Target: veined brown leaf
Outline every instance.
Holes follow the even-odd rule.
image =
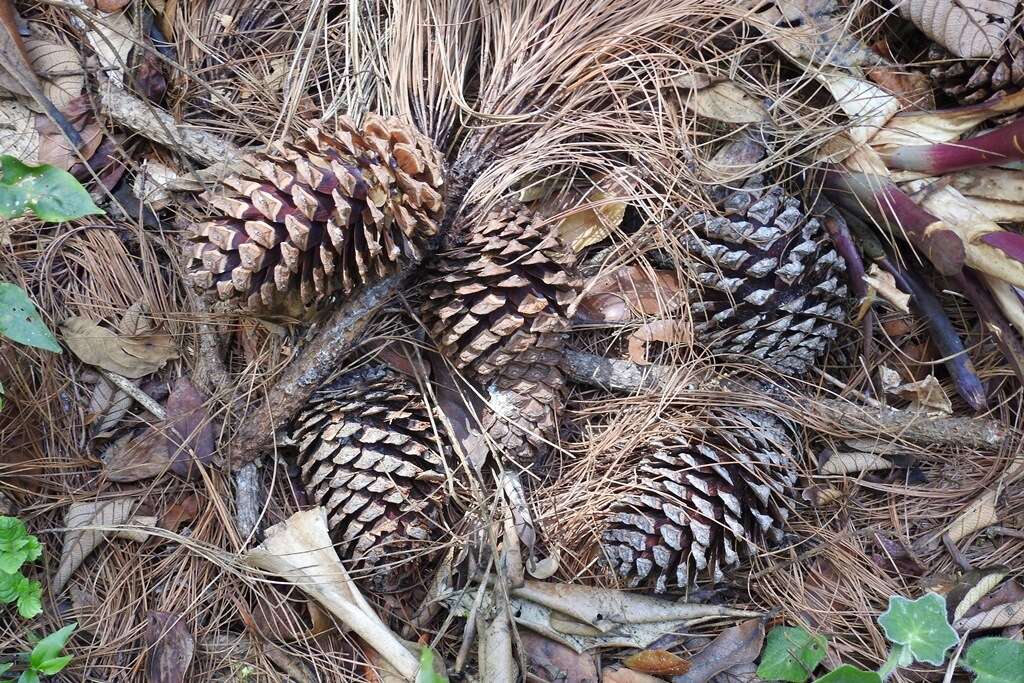
[[[160,369],[167,361],[179,357],[172,338],[165,333],[155,332],[150,334],[123,337],[91,320],[81,317],[71,317],[61,324],[64,341],[80,360],[131,379],[137,379]]]
[[[692,90],[681,98],[682,105],[699,115],[713,120],[739,124],[760,122],[768,119],[768,111],[762,103],[734,82],[723,80],[702,88]]]
[[[998,51],[1014,23],[1013,19],[1017,9],[1017,3],[1003,0],[903,0],[898,4],[902,15],[910,20],[930,38],[945,47],[956,56],[967,59],[983,59],[991,56]]]
[[[113,527],[124,524],[131,518],[136,499],[123,498],[114,500],[71,503],[65,517],[65,529],[59,567],[51,583],[51,594],[58,595],[74,572],[99,545],[109,532],[95,527]]]
[[[666,650],[643,650],[626,658],[623,662],[627,667],[633,670],[658,676],[673,676],[686,674],[690,669],[690,662]]]

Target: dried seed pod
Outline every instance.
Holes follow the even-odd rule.
[[[783,525],[788,516],[787,501],[797,478],[792,468],[792,443],[780,421],[763,413],[746,412],[741,420],[713,421],[702,434],[672,436],[653,439],[639,448],[638,480],[632,490],[615,506],[602,539],[603,555],[632,586],[650,585],[658,592],[685,587],[705,576],[717,584],[728,568],[738,565],[741,557],[754,553],[758,548],[779,543],[783,537]]]
[[[369,571],[373,585],[382,590],[392,590],[406,583],[409,571],[440,535],[439,506],[444,491],[445,471],[442,458],[445,449],[431,423],[429,412],[417,386],[404,376],[384,366],[373,366],[353,371],[317,391],[293,425],[292,436],[298,448],[301,477],[311,501],[326,507],[332,536],[349,569],[357,576]]]
[[[361,126],[342,116],[334,133],[322,127],[310,127],[305,140],[277,142],[270,152],[249,157],[251,174],[228,176],[219,187],[202,196],[213,218],[195,227],[190,279],[199,290],[214,290],[221,300],[235,300],[251,309],[270,308],[292,293],[307,307],[336,291],[346,293],[396,271],[404,260],[421,260],[428,238],[436,234],[443,209],[442,158],[429,139],[399,119],[368,115]]]
[[[804,373],[821,357],[830,341],[837,336],[848,306],[845,262],[835,249],[817,218],[809,217],[800,199],[786,194],[780,186],[766,187],[762,176],[753,176],[738,191],[728,194],[720,204],[721,214],[700,213],[691,219],[690,249],[703,259],[696,267],[700,288],[691,293],[695,338],[718,356],[761,360],[781,370],[797,375]]]
[[[544,219],[520,204],[496,209],[469,233],[464,245],[434,258],[429,265],[429,282],[423,310],[424,321],[440,349],[468,378],[484,387],[491,411],[482,418],[483,426],[508,455],[525,464],[532,463],[555,432],[563,398],[562,352],[572,305],[582,283],[575,271],[575,257]]]

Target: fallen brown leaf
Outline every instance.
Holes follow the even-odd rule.
[[[160,369],[167,361],[179,357],[172,338],[164,333],[127,337],[123,337],[91,320],[81,317],[71,317],[61,324],[62,334],[65,342],[75,355],[84,362],[132,379],[137,379]]]
[[[215,444],[211,419],[206,408],[206,401],[186,376],[178,379],[171,391],[165,406],[167,414],[166,445],[172,471],[181,476],[188,477],[196,474],[195,463],[208,465],[215,451]]]
[[[67,115],[67,108],[75,99],[80,97],[85,86],[86,76],[79,53],[71,46],[62,42],[53,34],[34,21],[32,25],[32,37],[25,40],[25,45],[29,60],[34,71],[42,81],[42,91],[58,110]],[[42,107],[33,102],[29,105],[42,112]]]
[[[197,495],[193,493],[188,495],[183,499],[171,505],[159,518],[158,525],[175,533],[177,533],[181,527],[193,521],[198,517],[200,505],[199,499]]]
[[[149,649],[148,659],[146,669],[148,683],[180,683],[184,681],[194,653],[195,646],[193,638],[182,615],[165,612],[151,611],[148,615],[146,638]]]
[[[702,88],[695,89],[681,97],[682,105],[697,114],[712,120],[738,124],[759,122],[768,119],[768,113],[763,104],[748,93],[733,81],[723,80]]]
[[[909,313],[909,306],[910,294],[904,292],[898,288],[893,275],[880,269],[878,265],[873,263],[864,279],[868,286],[867,300],[873,299],[875,295],[880,296],[904,313]]]
[[[690,662],[666,650],[643,650],[626,658],[623,662],[630,669],[644,673],[660,676],[674,676],[686,674],[690,668]]]
[[[160,475],[169,469],[170,461],[168,455],[167,441],[159,432],[152,428],[148,428],[140,434],[127,434],[115,441],[102,455],[105,465],[104,469],[111,482],[132,482]]]
[[[83,563],[87,556],[95,550],[109,532],[91,527],[113,527],[123,524],[130,519],[136,503],[135,499],[125,498],[107,501],[71,503],[65,517],[65,529],[59,566],[51,584],[51,594],[55,595],[59,594],[76,569]]]
[[[621,322],[633,319],[638,315],[662,315],[676,308],[681,289],[675,272],[662,270],[650,271],[636,265],[621,267],[614,272],[593,278],[587,285],[577,310],[577,316],[587,322]]]
[[[625,167],[614,172],[603,175],[594,180],[594,186],[580,196],[571,192],[536,202],[533,207],[542,213],[553,215],[564,209],[567,200],[580,207],[565,216],[558,225],[559,235],[568,246],[577,252],[608,237],[621,223],[625,214],[628,199],[631,195],[637,182],[633,169]]]
[[[601,683],[665,683],[663,679],[625,668],[617,668],[605,667],[602,672]]]
[[[570,648],[529,630],[521,630],[520,636],[527,662],[527,670],[538,680],[560,681],[566,683],[596,683],[598,679],[597,662],[592,654],[578,654]]]
[[[760,654],[764,640],[766,619],[762,617],[748,620],[738,625],[725,630],[691,660],[690,670],[685,674],[673,678],[673,683],[703,683],[711,678],[736,666],[754,661]]]
[[[68,103],[62,110],[67,120],[81,135],[82,145],[77,151],[67,139],[60,127],[43,114],[38,114],[35,118],[35,124],[39,137],[39,148],[37,160],[41,163],[48,163],[68,171],[80,162],[80,157],[88,160],[96,153],[104,138],[102,131],[84,96],[79,96]]]
[[[628,340],[628,355],[630,360],[641,365],[650,364],[647,357],[648,345],[652,342],[660,342],[669,344],[689,342],[689,327],[685,322],[677,320],[659,320],[643,324],[631,334]]]
[[[960,0],[903,0],[899,5],[901,14],[912,21],[925,34],[934,41],[945,47],[956,56],[967,59],[981,59],[991,57],[1002,45],[1013,22],[1017,4],[1000,0],[971,0],[967,2]]]
[[[897,98],[905,108],[934,109],[935,105],[934,89],[928,74],[918,71],[889,68],[876,68],[867,71],[868,78]]]

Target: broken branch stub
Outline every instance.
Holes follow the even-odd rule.
[[[289,423],[305,405],[311,395],[334,371],[339,363],[355,346],[372,318],[403,285],[409,272],[405,269],[370,286],[355,298],[334,312],[304,350],[282,374],[280,378],[267,394],[243,419],[231,442],[229,460],[233,471],[253,460],[272,445],[277,431]]]

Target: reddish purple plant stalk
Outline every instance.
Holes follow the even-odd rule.
[[[980,411],[988,407],[984,387],[960,337],[944,310],[938,298],[929,287],[910,271],[903,269],[886,255],[876,261],[884,270],[892,274],[897,285],[904,291],[912,295],[912,305],[924,319],[931,333],[931,337],[942,355],[946,359],[944,363],[951,376],[958,393],[974,411]]]
[[[905,146],[883,155],[888,166],[895,169],[921,172],[930,175],[939,175],[967,169],[1024,160],[1024,118],[1020,118],[994,130],[972,138],[951,143]]]
[[[822,217],[822,222],[834,246],[845,261],[849,287],[862,302],[869,292],[865,279],[866,271],[860,251],[842,215],[830,205]],[[866,361],[870,364],[873,354],[874,312],[869,307],[861,321],[863,337],[863,354]]]
[[[955,283],[970,301],[983,322],[990,330],[1005,358],[1020,381],[1024,383],[1024,346],[1010,322],[1000,310],[990,293],[978,281],[971,269],[965,269],[963,273],[954,278]]]
[[[832,164],[824,172],[824,187],[827,193],[846,209],[866,216],[893,234],[902,235],[915,247],[921,251],[942,275],[952,276],[961,272],[964,264],[965,252],[962,240],[940,220],[920,207],[889,178],[848,171]]]

